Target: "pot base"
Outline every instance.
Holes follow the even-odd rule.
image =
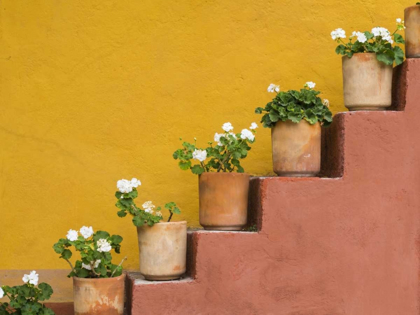
[[[204,226],[202,227],[206,230],[212,231],[210,230],[221,231],[239,231],[243,229],[245,227],[243,226]]]
[[[278,176],[283,177],[316,177],[317,175],[317,173],[277,173]]]
[[[360,107],[358,106],[354,107],[346,106],[349,110],[350,111],[385,111],[386,109],[390,107],[391,106],[370,106]]]
[[[168,276],[155,276],[143,275],[146,280],[151,281],[164,281],[175,280],[180,279],[182,275]]]

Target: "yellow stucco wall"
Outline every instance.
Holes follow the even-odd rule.
[[[403,9],[416,1],[368,0],[364,1],[266,0],[183,0],[177,1],[155,0],[110,1],[106,0],[0,0],[0,269],[67,268],[66,263],[58,258],[50,246],[70,229],[88,225],[124,236],[123,254],[130,256],[126,268],[138,267],[136,232],[130,220],[117,218],[114,195],[116,181],[121,178],[138,177],[142,182],[139,201],[152,200],[159,205],[174,200],[183,208],[181,219],[187,219],[190,226],[198,226],[197,178],[189,172],[180,171],[171,154],[179,145],[179,136],[205,144],[224,122],[230,121],[239,130],[260,119],[254,112],[255,107],[264,105],[274,95],[265,92],[269,83],[280,83],[282,89],[299,88],[306,81],[315,81],[325,97],[330,99],[334,113],[345,110],[342,104],[341,59],[334,53],[335,45],[329,34],[335,28],[342,27],[348,30],[365,30],[378,25],[393,29],[396,17],[403,17]],[[244,166],[249,173],[261,175],[271,173],[270,130],[259,128],[256,142]]]

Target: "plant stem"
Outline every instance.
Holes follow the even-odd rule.
[[[76,273],[72,264],[69,260],[64,258],[68,263],[70,266],[72,270],[72,273],[73,271],[76,275]]]
[[[167,222],[171,222],[170,221],[173,215],[173,212],[170,210],[169,209],[170,215]]]
[[[120,263],[114,270],[111,275],[111,279],[118,268],[119,267],[120,267],[127,258],[127,256],[125,256]]]
[[[205,166],[203,162],[200,161],[200,163],[203,168],[205,172],[209,172],[208,171]]]

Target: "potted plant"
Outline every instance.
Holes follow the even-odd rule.
[[[76,315],[87,314],[123,314],[124,308],[124,284],[125,276],[123,273],[122,265],[126,258],[123,259],[119,265],[112,264],[112,260],[111,249],[120,254],[120,249],[123,238],[118,235],[111,235],[107,232],[103,231],[94,232],[92,227],[83,226],[79,232],[75,230],[69,230],[65,238],[60,239],[53,247],[54,251],[59,254],[61,258],[67,261],[71,268],[71,271],[68,277],[73,277],[74,311]],[[72,255],[71,246],[80,253],[80,260],[77,260],[74,267],[70,260]]]
[[[247,214],[249,183],[249,175],[244,173],[244,170],[240,163],[240,160],[246,158],[251,145],[255,140],[255,130],[258,124],[252,123],[249,129],[244,129],[239,133],[232,133],[234,127],[228,122],[222,125],[223,133],[216,133],[214,137],[215,144],[208,142],[209,147],[203,148],[198,148],[195,139],[194,143],[182,142],[182,148],[175,151],[173,155],[174,159],[179,160],[178,166],[183,170],[191,170],[194,174],[199,175],[199,217],[200,223],[206,230],[240,230],[247,224]]]
[[[132,222],[137,228],[140,259],[140,273],[144,276],[146,280],[172,280],[180,278],[186,271],[187,226],[187,221],[171,222],[173,214],[180,214],[180,209],[174,202],[170,202],[165,205],[165,209],[169,211],[169,216],[167,222],[160,222],[164,219],[160,207],[156,208],[151,201],[144,202],[141,209],[135,204],[134,199],[138,197],[137,187],[142,183],[134,177],[131,181],[123,179],[117,182],[117,186],[118,190],[115,194],[117,201],[116,206],[120,209],[117,213],[119,217],[124,217],[129,213],[132,217]]]
[[[332,114],[328,108],[329,104],[328,100],[322,100],[318,96],[321,92],[314,90],[316,84],[308,81],[300,91],[294,90],[290,90],[286,92],[280,92],[280,87],[271,83],[267,92],[276,92],[277,94],[272,101],[267,104],[264,108],[260,107],[256,108],[255,112],[259,114],[264,114],[261,121],[264,127],[271,128],[272,144],[273,169],[275,173],[281,176],[295,176],[300,177],[315,176],[320,172],[321,158],[321,126],[328,126],[332,121]]]
[[[404,59],[404,52],[400,47],[392,44],[404,44],[404,38],[396,32],[404,30],[404,23],[399,19],[397,19],[397,29],[391,34],[386,28],[380,27],[375,27],[371,31],[359,32],[353,32],[347,44],[342,40],[347,37],[345,31],[340,28],[331,32],[332,39],[339,44],[336,49],[337,54],[343,55],[342,60],[343,77],[344,99],[345,106],[350,110],[379,110],[384,109],[390,106],[392,101],[392,85],[393,65],[394,61],[398,65],[402,63]]]
[[[406,27],[405,32],[405,42],[406,40],[405,48],[407,58],[420,58],[420,2],[417,2],[417,4],[413,6],[406,8],[404,12],[405,24]]]
[[[49,284],[45,283],[40,283],[38,286],[39,276],[36,271],[32,271],[29,275],[25,274],[22,279],[25,284],[11,287],[6,285],[0,286],[0,298],[6,297],[9,299],[9,303],[5,302],[0,304],[0,315],[13,314],[19,314],[26,315],[24,314],[41,315],[51,315],[55,314],[52,310],[44,306],[41,302],[48,300],[52,296],[53,290]]]

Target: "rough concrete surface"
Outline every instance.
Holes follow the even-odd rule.
[[[342,113],[337,116],[330,132],[337,133],[326,137],[338,151],[336,163],[330,163],[334,174],[342,172],[342,178],[253,178],[250,192],[259,194],[251,197],[252,209],[263,216],[257,221],[260,228],[259,233],[195,231],[189,239],[194,263],[191,281],[160,283],[148,285],[132,280],[132,314],[241,314],[336,315],[340,314],[395,315],[419,314],[419,230],[420,184],[420,114],[418,101],[420,97],[420,60],[408,60],[401,71],[396,71],[400,82],[406,82],[394,94],[404,95],[405,111],[394,111]],[[324,171],[329,165],[323,165]]]

